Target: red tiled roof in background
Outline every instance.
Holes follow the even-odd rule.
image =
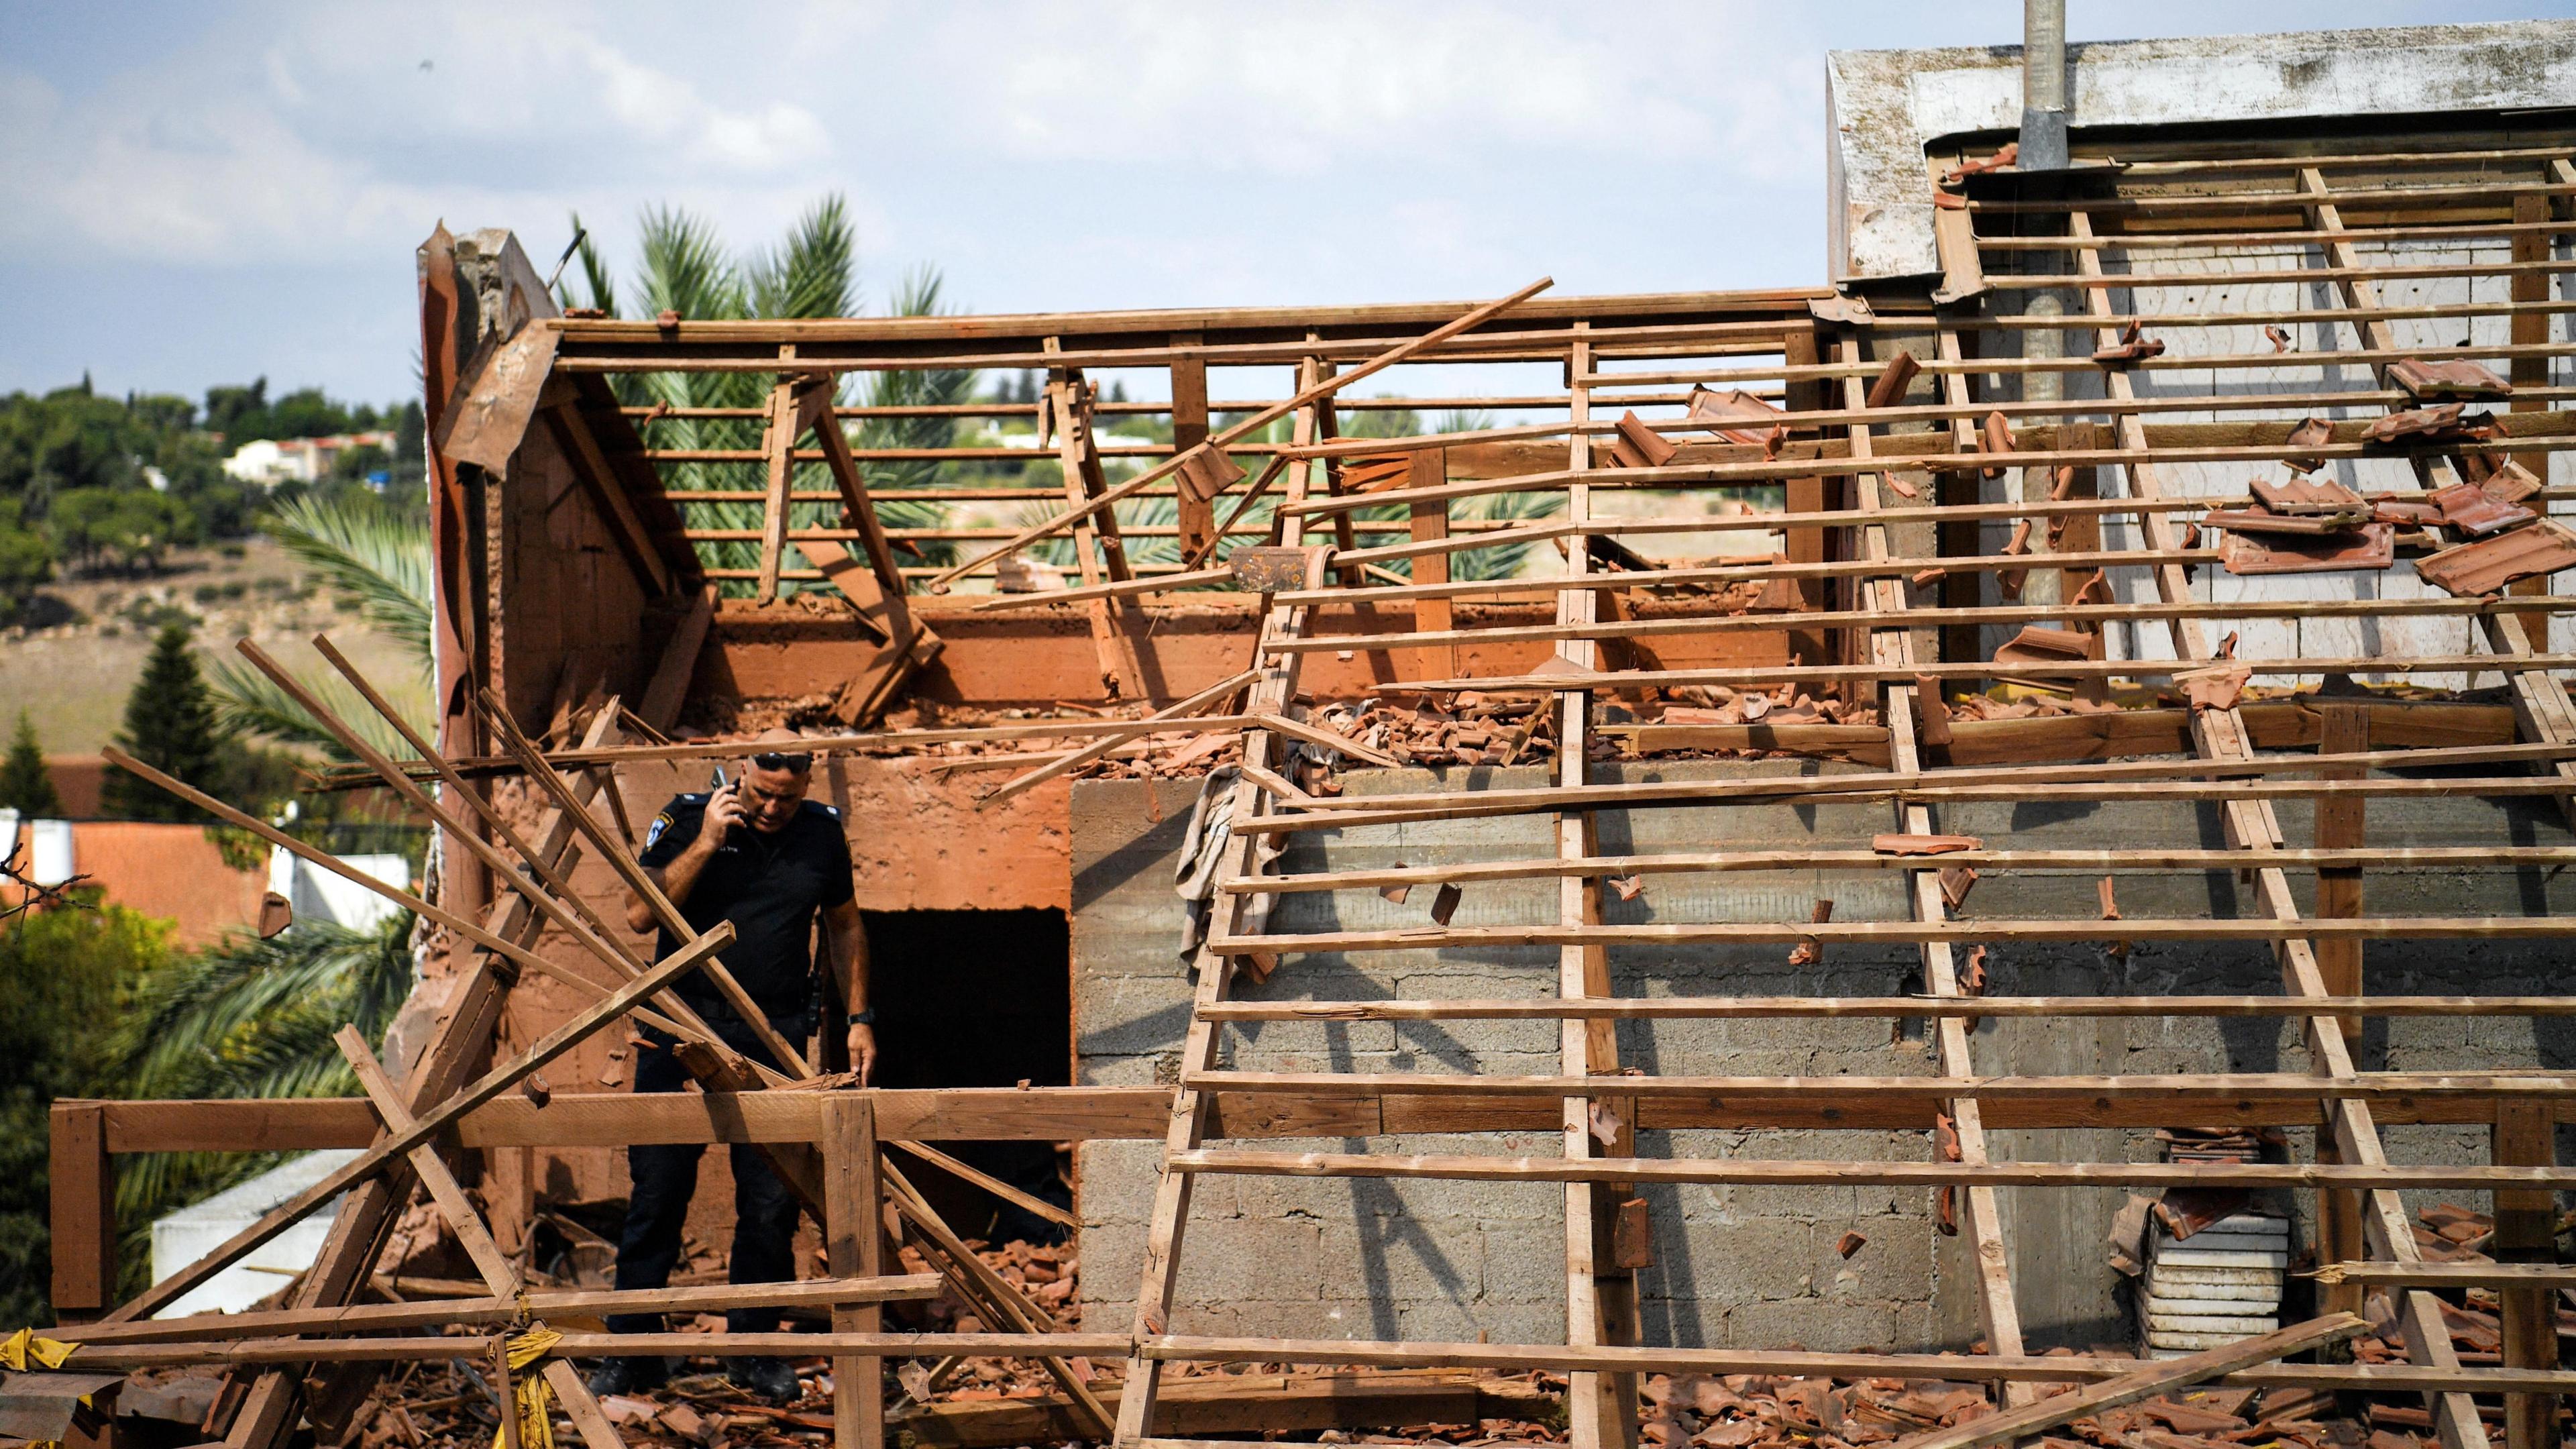
[[[174,923],[173,943],[192,948],[210,943],[228,929],[249,928],[256,922],[267,881],[265,866],[239,871],[227,865],[202,825],[149,822],[82,821],[74,823],[73,869],[103,890],[108,901]],[[0,899],[14,899],[14,892],[0,890]]]

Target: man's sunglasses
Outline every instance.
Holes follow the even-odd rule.
[[[810,753],[790,753],[772,752],[756,754],[751,757],[753,764],[764,770],[785,770],[803,774],[810,768],[812,757]]]

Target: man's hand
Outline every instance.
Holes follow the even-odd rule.
[[[691,843],[692,849],[709,855],[726,843],[731,830],[743,823],[745,812],[740,786],[736,784],[710,793],[703,815],[700,833]]]
[[[870,1084],[877,1054],[873,1025],[858,1023],[848,1026],[847,1046],[849,1059],[857,1075],[857,1085],[864,1087]]]

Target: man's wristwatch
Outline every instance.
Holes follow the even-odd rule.
[[[876,1015],[872,1007],[848,1014],[846,1019],[847,1025],[875,1025]]]

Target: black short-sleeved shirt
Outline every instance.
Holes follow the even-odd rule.
[[[742,824],[708,863],[679,908],[684,919],[699,932],[730,920],[737,938],[719,957],[754,1001],[773,1017],[795,1013],[806,1005],[811,965],[810,943],[815,913],[850,901],[854,895],[851,858],[837,810],[808,799],[782,830],[770,834]],[[699,793],[676,796],[650,825],[640,860],[648,867],[665,867],[699,836],[708,795]],[[680,979],[679,993],[703,1014],[723,999],[702,973],[692,972]],[[681,944],[666,930],[659,934],[657,957],[677,952]]]

